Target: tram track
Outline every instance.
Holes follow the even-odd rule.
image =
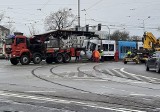
[[[31,72],[33,75],[41,80],[57,85],[65,87],[71,89],[76,90],[78,91],[87,93],[96,95],[101,97],[105,97],[107,99],[104,101],[99,101],[97,102],[105,103],[114,104],[126,106],[130,107],[134,105],[133,104],[135,105],[134,108],[139,108],[137,109],[141,108],[142,110],[149,109],[155,109],[156,107],[156,106],[148,104],[146,104],[144,103],[131,100],[128,100],[128,99],[124,97],[122,98],[108,95],[104,94],[96,93],[86,90],[78,88],[71,86],[66,85],[61,83],[59,83],[53,80],[49,80],[43,77],[39,76],[39,74],[37,74],[34,72],[42,67],[38,67],[34,69]],[[50,68],[50,73],[51,71],[52,75],[60,76],[62,79],[62,75],[61,77],[60,75],[53,72],[53,68],[54,69],[57,67],[63,66],[64,65],[60,65],[58,66],[57,66]],[[92,76],[99,79],[108,81],[108,80],[98,77],[94,76]],[[83,72],[82,73],[84,72],[80,70],[80,67],[77,67],[77,71],[79,72]],[[92,75],[90,74],[88,74],[84,73],[84,74],[88,75]],[[123,102],[123,103],[122,105],[119,101]],[[94,69],[97,65],[93,67]],[[129,97],[132,98],[134,97]]]
[[[99,96],[104,97],[108,99],[109,97],[109,99],[122,100],[120,101],[124,100],[124,99],[125,98],[118,98],[111,95],[110,97],[110,95],[100,94],[95,93],[81,89],[65,85],[66,84],[61,84],[53,81],[53,80],[51,81],[47,79],[43,78],[45,77],[40,77],[39,74],[35,74],[35,71],[44,67],[46,65],[41,65],[43,66],[36,67],[33,69],[32,69],[31,73],[38,76],[37,77],[37,78],[50,83],[61,86],[75,90],[82,92],[83,92],[96,95]],[[92,74],[88,74],[84,72],[79,68],[83,67],[88,65],[82,65],[78,67],[77,66],[77,71],[87,75],[90,77],[94,77],[94,78],[106,81],[116,82],[115,81],[109,80],[104,79],[96,76]],[[56,69],[57,67],[66,66],[66,64],[60,64],[58,65],[57,65],[53,67],[53,65],[50,65],[51,68],[50,69],[51,74],[54,75],[59,76],[57,77],[66,78],[58,74],[53,72],[53,69]],[[106,103],[121,105],[123,105],[125,104],[117,103],[116,101],[114,102],[100,101],[98,100],[95,102]],[[141,109],[144,110],[146,109],[144,108],[148,108],[149,109],[150,107],[154,109],[154,106],[152,106],[144,104],[145,106],[146,107]],[[101,64],[98,64],[94,66],[93,69],[94,70],[96,71],[97,69],[95,68]],[[11,84],[10,85],[17,86],[21,86],[23,85]],[[44,94],[38,93],[33,93],[36,95],[42,95]],[[42,87],[35,86],[31,86],[36,88],[40,88]],[[135,106],[135,108],[139,108],[139,106]],[[19,92],[21,91],[13,91],[14,92]],[[126,106],[130,106],[132,105],[127,105],[129,104],[125,105]],[[24,93],[24,94],[27,92],[22,92],[20,93]],[[80,100],[82,99],[74,99],[76,100]],[[129,96],[124,96],[126,97],[125,99],[128,97]],[[132,103],[137,103],[133,101]],[[71,80],[72,80],[72,78],[68,79]],[[56,97],[60,97],[58,96],[53,96]],[[121,82],[117,82],[115,83],[119,83]],[[47,89],[49,88],[45,88],[43,89]],[[4,91],[8,91],[8,90],[4,90]],[[84,101],[86,100],[84,99],[82,100]],[[87,99],[87,101],[91,101],[89,100]],[[63,99],[63,96],[59,96],[62,97]],[[129,101],[127,100],[125,100],[125,101]],[[129,97],[132,98],[134,97]],[[75,98],[70,98],[73,99]],[[99,70],[98,72],[100,72]],[[133,86],[135,86],[134,84]],[[13,92],[11,91],[9,90],[11,92]],[[65,96],[64,98],[66,98]],[[47,66],[48,68],[48,65]],[[28,92],[27,93],[28,95]]]

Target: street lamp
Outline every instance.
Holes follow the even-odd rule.
[[[137,20],[142,20],[143,22],[143,30],[145,33],[145,20],[150,19],[148,18],[152,18],[149,16],[145,19],[139,19]]]
[[[106,26],[108,28],[109,32],[109,37],[108,35],[110,41],[110,29],[108,25],[103,25],[101,26]]]
[[[108,25],[106,25],[109,31],[109,41],[110,39],[110,29]]]

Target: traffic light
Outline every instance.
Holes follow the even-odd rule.
[[[98,24],[98,31],[102,30],[101,29],[101,24]]]
[[[88,33],[89,29],[89,25],[86,25],[86,30]]]

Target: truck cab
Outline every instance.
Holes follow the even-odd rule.
[[[6,41],[6,52],[7,56],[10,60],[13,65],[17,65],[19,62],[23,65],[25,65],[29,64],[32,60],[34,64],[39,64],[42,60],[44,56],[44,51],[46,51],[41,49],[44,48],[44,45],[38,42],[33,38],[27,38],[26,36],[20,35],[16,35],[11,38],[7,38]]]

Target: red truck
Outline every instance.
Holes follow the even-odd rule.
[[[75,57],[75,52],[78,50],[85,50],[85,48],[79,47],[73,47],[73,46],[66,48],[62,48],[62,46],[60,44],[62,39],[67,39],[69,36],[74,35],[78,36],[82,35],[88,37],[88,38],[98,36],[94,34],[94,32],[75,31],[61,30],[55,30],[57,31],[52,31],[47,33],[36,35],[35,34],[33,38],[27,38],[27,37],[20,34],[17,34],[11,38],[7,38],[6,41],[6,46],[5,50],[8,57],[9,57],[10,61],[13,65],[17,65],[19,62],[23,65],[26,65],[33,61],[34,64],[38,64],[43,60],[44,60],[48,63],[57,62],[55,63],[60,63],[64,62],[65,63],[70,62],[71,58],[71,57]],[[47,45],[47,41],[49,41],[51,37],[53,37],[57,39],[56,43],[53,43],[58,45],[58,47],[48,47]]]
[[[6,41],[6,45],[5,50],[6,54],[10,60],[10,61],[13,65],[17,65],[19,62],[23,65],[26,65],[29,64],[32,60],[34,64],[38,64],[42,61],[41,60],[45,58],[45,44],[41,42],[39,42],[34,38],[28,38],[25,36],[21,35],[17,35],[11,38],[7,38]]]

